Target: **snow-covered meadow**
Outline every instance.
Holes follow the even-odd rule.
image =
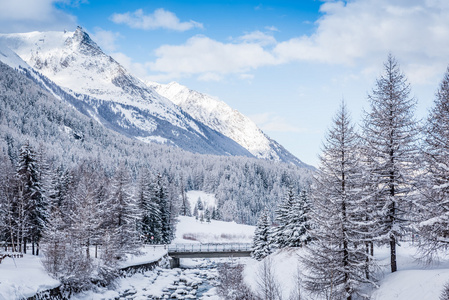
[[[375,257],[379,262],[381,269],[378,275],[379,279],[379,288],[365,291],[370,295],[372,300],[440,300],[440,296],[445,284],[449,282],[449,257],[442,258],[438,264],[428,265],[422,263],[416,259],[416,247],[410,243],[404,242],[397,249],[398,267],[398,271],[394,273],[390,273],[389,257],[390,253],[388,247],[375,247]],[[292,249],[286,248],[272,254],[265,259],[270,260],[276,279],[280,286],[282,293],[283,299],[289,299],[290,295],[297,289],[298,275],[300,276],[301,269],[298,257],[303,254],[302,248]],[[244,274],[246,283],[256,292],[260,281],[258,274],[263,265],[264,261],[249,260],[246,265]],[[308,299],[309,295],[301,288],[302,295]]]
[[[111,299],[124,296],[130,299],[140,299],[178,293],[180,298],[193,299],[220,299],[212,283],[216,282],[216,263],[222,262],[227,259],[182,259],[181,264],[182,269],[175,269],[171,270],[158,267],[154,270],[128,277],[118,279],[114,289],[100,289],[79,294],[72,299]],[[438,300],[444,285],[449,281],[449,258],[441,258],[440,263],[429,266],[422,264],[415,259],[416,249],[411,243],[403,242],[398,249],[398,272],[391,274],[389,270],[389,249],[384,247],[375,247],[375,255],[381,266],[379,288],[371,291],[373,300]],[[20,299],[31,296],[40,291],[57,287],[60,283],[47,274],[40,260],[42,256],[38,257],[26,255],[22,258],[8,258],[4,259],[0,265],[0,300]],[[254,226],[212,220],[211,223],[201,222],[192,217],[180,217],[177,226],[176,237],[174,243],[202,243],[251,242],[254,231]],[[287,299],[297,287],[296,282],[301,270],[298,258],[303,249],[291,249],[287,248],[276,252],[269,256],[276,279],[280,283],[283,299]],[[139,256],[129,256],[127,260],[122,263],[122,267],[146,263],[157,260],[166,254],[165,246],[147,246],[142,249],[143,255]],[[242,257],[236,261],[245,265],[244,274],[245,281],[255,293],[258,289],[258,273],[264,262]],[[195,235],[198,240],[184,239],[186,235]],[[200,289],[201,297],[196,295]],[[201,285],[206,290],[201,290]]]

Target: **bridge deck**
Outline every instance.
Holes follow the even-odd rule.
[[[195,244],[175,244],[169,245],[168,249],[168,253],[174,253],[172,254],[181,253],[208,253],[215,252],[213,253],[228,252],[249,252],[253,249],[251,244],[242,244],[238,243],[228,244]]]
[[[179,260],[182,258],[208,258],[231,257],[249,257],[251,253],[252,248],[252,244],[239,244],[236,243],[232,244],[175,244],[169,245],[168,250],[168,254],[171,258],[171,264],[172,268],[179,267]]]

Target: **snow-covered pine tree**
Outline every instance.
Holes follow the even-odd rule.
[[[193,210],[193,215],[197,220],[198,218],[198,206],[196,202]]]
[[[419,247],[422,258],[429,262],[435,259],[435,256],[439,250],[447,250],[449,243],[448,237],[449,235],[449,68],[448,68],[437,92],[433,107],[430,112],[424,129],[425,135],[423,146],[423,160],[425,173],[422,175],[420,184],[421,188],[420,199],[416,200],[420,219],[418,226],[422,240],[419,244]]]
[[[17,184],[13,165],[8,156],[0,151],[0,238],[10,244],[16,251],[20,251],[14,246],[17,246],[18,225],[16,211],[17,205],[16,190]]]
[[[362,246],[369,237],[368,233],[363,231],[365,229],[362,218],[363,212],[360,206],[361,197],[360,190],[360,168],[358,159],[358,138],[350,121],[350,117],[344,104],[342,104],[326,137],[320,159],[320,167],[313,183],[311,193],[313,206],[310,215],[313,226],[310,232],[313,241],[307,244],[305,254],[300,258],[307,272],[303,275],[304,286],[313,294],[325,294],[327,299],[352,299],[353,294],[362,294],[361,285],[370,281],[366,279],[366,262],[369,255]]]
[[[370,111],[364,116],[363,136],[365,148],[363,152],[372,162],[366,165],[372,180],[376,180],[375,184],[371,184],[376,190],[372,191],[372,204],[376,207],[378,214],[374,220],[378,222],[375,227],[381,232],[375,239],[390,245],[391,269],[392,273],[397,270],[396,255],[396,244],[403,233],[407,224],[407,219],[411,202],[409,197],[412,190],[413,175],[417,153],[418,125],[414,117],[414,112],[416,100],[410,96],[410,87],[405,76],[401,71],[395,58],[390,54],[384,66],[386,72],[376,81],[376,86],[368,97],[370,102]]]
[[[207,207],[204,214],[205,219],[207,223],[210,223],[211,221],[211,215],[209,207]]]
[[[184,185],[182,178],[181,179],[181,204],[180,213],[178,213],[182,216],[192,216],[191,208],[190,203],[187,197]]]
[[[199,211],[203,211],[204,210],[204,206],[202,201],[200,196],[199,198],[198,196],[197,203],[197,207]]]
[[[159,205],[156,200],[153,196],[154,188],[154,184],[150,177],[151,177],[149,171],[145,168],[140,175],[139,185],[137,193],[137,199],[141,215],[139,229],[144,242],[149,243],[159,243],[162,238],[162,232],[161,213],[159,209]]]
[[[32,246],[32,254],[39,255],[39,242],[45,229],[48,216],[48,203],[42,183],[40,180],[40,170],[35,156],[35,152],[27,141],[21,148],[18,163],[17,174],[20,196],[24,203],[24,215],[21,216],[26,223],[27,231],[26,238],[30,239]],[[37,247],[35,251],[35,246]]]
[[[162,175],[157,174],[153,192],[154,201],[159,205],[161,225],[161,238],[160,242],[166,244],[170,243],[174,236],[174,228],[172,228],[171,217],[170,204],[167,196],[166,189]]]
[[[309,213],[310,207],[307,195],[307,191],[303,190],[300,195],[300,197],[293,197],[293,203],[288,213],[288,219],[283,236],[285,241],[285,246],[290,247],[300,247],[307,244],[310,240],[310,234],[309,232],[310,228]]]
[[[261,260],[270,254],[271,254],[271,249],[272,247],[270,238],[271,232],[271,226],[268,214],[268,210],[266,209],[262,211],[262,212],[258,221],[257,226],[255,230],[252,249],[251,256],[252,257],[257,260]]]
[[[290,220],[291,211],[295,201],[295,196],[293,192],[292,188],[289,188],[286,196],[282,202],[280,203],[275,212],[276,216],[275,221],[277,226],[273,228],[272,233],[272,238],[271,236],[272,242],[274,247],[279,248],[283,248],[287,246],[288,233],[286,232],[286,228]]]

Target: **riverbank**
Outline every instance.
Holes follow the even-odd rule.
[[[5,300],[26,299],[43,292],[58,288],[61,284],[59,281],[51,277],[45,269],[42,263],[43,256],[34,256],[26,253],[22,258],[13,258],[7,257],[3,259],[0,265],[0,300]],[[125,260],[119,263],[119,269],[128,274],[133,274],[139,271],[145,271],[153,268],[152,263],[160,261],[167,253],[166,246],[152,246],[146,245],[140,249],[141,255],[128,255]]]

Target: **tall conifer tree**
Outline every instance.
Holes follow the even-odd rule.
[[[366,261],[368,255],[363,247],[357,246],[369,237],[369,233],[365,232],[362,220],[360,185],[360,168],[357,153],[358,139],[350,122],[350,118],[343,103],[340,110],[334,119],[334,123],[327,135],[320,158],[320,167],[312,188],[313,209],[310,215],[313,227],[310,231],[312,242],[308,244],[306,254],[302,257],[302,261],[308,271],[304,276],[304,283],[307,289],[316,294],[325,293],[328,299],[352,299],[353,294],[361,294],[361,284],[369,282],[366,278]]]
[[[409,196],[412,190],[412,176],[415,169],[415,160],[417,153],[418,126],[414,116],[414,111],[416,104],[416,100],[410,96],[410,87],[405,76],[401,71],[395,58],[390,54],[384,65],[385,72],[377,81],[375,87],[369,96],[370,110],[364,117],[363,135],[365,147],[364,153],[371,162],[365,166],[368,168],[367,172],[375,183],[370,186],[374,188],[370,196],[377,215],[373,220],[377,222],[376,226],[380,234],[375,238],[390,246],[391,268],[392,273],[397,270],[396,253],[396,245],[406,226],[411,201]]]
[[[428,261],[432,261],[439,250],[446,250],[449,244],[447,237],[449,236],[449,67],[441,83],[440,87],[436,94],[434,105],[429,114],[425,128],[425,135],[423,151],[424,173],[421,177],[421,199],[417,200],[420,222],[418,226],[422,240],[419,246],[420,251],[424,259]]]

